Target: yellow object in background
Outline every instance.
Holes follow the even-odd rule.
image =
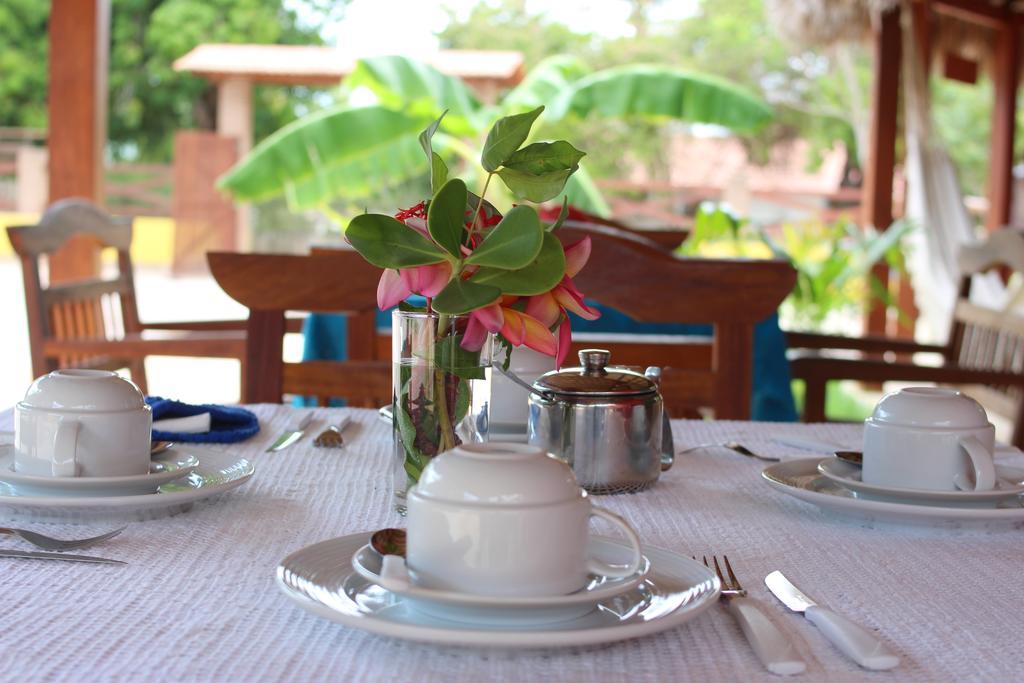
[[[168,217],[139,216],[135,217],[131,253],[135,265],[170,266],[173,258],[175,221]],[[0,212],[0,230],[12,225],[31,225],[37,222],[39,215],[8,212]],[[14,255],[11,246],[5,234],[0,240],[0,258]]]

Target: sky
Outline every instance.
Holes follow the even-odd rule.
[[[486,0],[352,0],[346,9],[342,21],[325,29],[324,38],[352,57],[400,53],[412,56],[430,53],[438,48],[437,34],[446,26],[450,11],[460,18],[468,16],[474,6]],[[551,21],[570,25],[576,30],[612,38],[632,35],[632,29],[627,22],[632,4],[627,0],[526,0],[527,12],[546,16]],[[684,18],[694,13],[699,0],[664,0],[652,9],[651,18],[654,22]]]

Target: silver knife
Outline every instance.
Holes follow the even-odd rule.
[[[289,446],[301,438],[312,419],[313,413],[307,412],[295,422],[288,425],[285,430],[275,442],[268,448],[266,452],[270,452],[279,451]]]
[[[895,668],[899,662],[899,657],[869,631],[840,615],[817,604],[798,589],[779,571],[774,571],[765,578],[765,583],[771,592],[792,611],[802,613],[810,621],[841,651],[862,667],[874,670],[885,670]]]
[[[0,557],[48,560],[58,560],[76,562],[110,564],[128,564],[122,561],[98,557],[64,553],[33,551],[27,551],[7,549],[0,549]]]

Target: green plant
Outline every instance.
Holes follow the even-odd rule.
[[[421,154],[416,133],[443,112],[448,112],[434,134],[432,151],[448,165],[459,163],[470,182],[480,177],[475,164],[475,150],[490,120],[546,104],[548,121],[577,120],[583,117],[677,119],[723,125],[736,130],[754,130],[772,118],[772,109],[745,90],[718,78],[659,65],[633,64],[591,73],[581,61],[565,55],[545,59],[495,105],[481,104],[462,81],[415,60],[397,56],[362,59],[342,86],[342,103],[294,122],[266,139],[220,180],[220,185],[239,200],[256,201],[284,194],[293,210],[314,209],[330,211],[330,203],[342,197],[351,205],[381,189],[422,176],[431,168]],[[587,211],[606,216],[609,209],[582,165],[568,180],[566,191],[569,201]],[[511,197],[532,199],[530,184],[508,182]],[[353,103],[370,93],[377,104],[355,107]],[[517,175],[511,170],[504,175],[509,181]]]
[[[896,221],[885,231],[861,227],[846,218],[830,222],[813,220],[784,224],[772,232],[736,217],[720,206],[706,204],[698,210],[691,235],[679,250],[685,255],[732,256],[755,258],[773,257],[788,260],[797,271],[797,284],[782,306],[791,324],[798,328],[816,328],[822,326],[833,313],[856,310],[866,302],[869,294],[887,306],[896,305],[893,297],[871,272],[875,263],[884,262],[892,269],[901,272],[906,269],[900,240],[912,229],[912,224],[904,220]]]

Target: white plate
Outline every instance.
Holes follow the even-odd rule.
[[[986,503],[1012,498],[1024,493],[1024,470],[996,464],[997,485],[995,489],[984,491],[941,491],[899,488],[865,483],[861,480],[862,468],[835,458],[826,458],[817,465],[818,471],[827,478],[852,491],[873,497],[900,502],[930,503],[938,505],[952,505]]]
[[[26,492],[22,494],[17,487],[0,482],[0,516],[22,520],[85,523],[101,521],[141,521],[178,514],[189,510],[195,501],[215,496],[239,486],[252,476],[255,468],[249,461],[235,454],[203,449],[181,449],[181,454],[192,454],[199,460],[193,473],[161,486],[156,493],[124,496],[39,495]]]
[[[14,471],[14,447],[10,445],[0,445],[0,481],[13,486],[20,495],[34,494],[39,495],[116,496],[150,494],[156,492],[160,486],[186,475],[194,470],[199,461],[193,454],[172,450],[167,451],[152,460],[150,473],[142,475],[111,477],[48,477],[28,475]]]
[[[712,572],[702,565],[671,551],[644,547],[652,567],[645,580],[632,590],[600,602],[585,614],[561,622],[531,625],[452,621],[425,614],[404,597],[389,592],[358,575],[349,565],[349,558],[370,539],[370,533],[361,533],[325,541],[302,549],[285,558],[277,569],[277,582],[287,597],[312,613],[350,627],[396,638],[448,645],[493,648],[546,648],[586,645],[624,640],[658,632],[687,622],[716,603],[721,585]],[[615,539],[593,539],[603,547],[624,547]]]
[[[589,612],[598,603],[634,589],[639,585],[650,570],[650,562],[644,556],[639,571],[627,577],[617,578],[593,576],[586,587],[570,595],[524,597],[502,596],[486,596],[420,587],[411,585],[401,589],[386,588],[391,592],[414,602],[418,610],[443,618],[466,621],[532,623],[563,621]],[[361,576],[371,582],[379,584],[382,558],[369,544],[357,549],[351,560],[353,569]],[[592,555],[607,563],[624,564],[630,561],[633,552],[625,546],[613,546],[598,542],[591,550]]]
[[[816,468],[821,458],[789,460],[766,467],[761,476],[772,488],[839,515],[870,522],[913,524],[951,528],[984,526],[1018,528],[1024,521],[1024,508],[1019,498],[979,507],[944,507],[857,498],[857,494],[822,476]]]

